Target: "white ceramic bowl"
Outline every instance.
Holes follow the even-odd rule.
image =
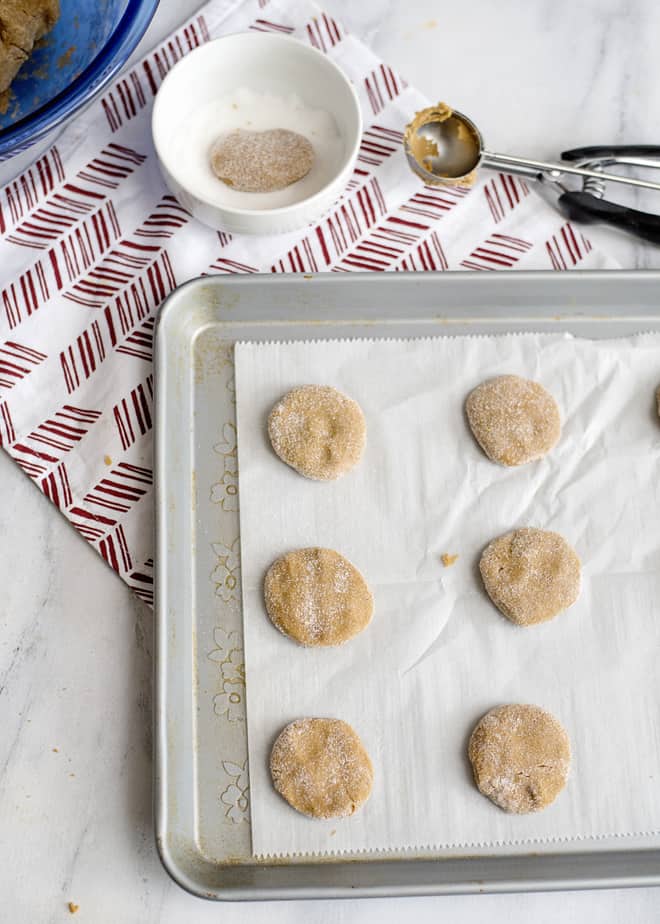
[[[332,205],[349,181],[358,151],[362,130],[362,121],[358,98],[349,80],[333,62],[318,50],[289,37],[270,33],[248,32],[226,36],[200,47],[181,60],[166,77],[156,97],[152,119],[153,140],[165,182],[181,204],[202,222],[216,229],[245,234],[275,234],[293,230],[314,222]],[[229,192],[222,182],[212,177],[206,145],[196,145],[194,166],[187,151],[182,157],[181,138],[196,137],[190,128],[191,113],[216,104],[242,89],[284,98],[296,95],[310,109],[323,110],[333,118],[337,134],[336,157],[320,188],[305,188],[304,198],[289,204],[272,207],[252,207],[251,194],[242,193],[240,208],[236,203],[237,191]]]

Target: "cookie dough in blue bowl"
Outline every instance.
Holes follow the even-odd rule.
[[[12,175],[12,160],[36,145],[47,140],[116,76],[128,59],[146,30],[158,5],[158,0],[60,0],[60,14],[55,26],[40,39],[12,82],[10,90],[0,100],[0,147],[0,182]],[[0,35],[8,29],[3,19],[14,4],[0,4]],[[40,152],[34,148],[34,157]]]

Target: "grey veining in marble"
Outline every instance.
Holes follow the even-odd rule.
[[[589,919],[605,924],[632,920],[645,924],[659,921],[660,891],[374,901],[221,908],[193,899],[169,881],[156,856],[151,831],[151,685],[152,619],[150,611],[137,601],[7,457],[0,455],[0,924],[71,921],[67,901],[81,905],[74,920],[99,924],[182,924],[186,922],[362,922],[366,924],[413,919],[423,924],[445,920],[458,924],[492,921],[580,924]],[[560,0],[448,3],[437,0],[361,0],[327,0],[325,5],[429,97],[446,99],[476,119],[493,149],[547,158],[567,147],[600,142],[660,142],[660,60],[656,49],[660,26],[660,6],[652,0]],[[660,267],[660,250],[607,231],[589,231],[626,267]],[[141,48],[145,51],[197,7],[195,0],[162,0],[157,16]],[[645,207],[652,207],[652,194],[644,194]]]

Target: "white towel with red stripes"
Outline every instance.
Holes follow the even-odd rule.
[[[153,411],[152,342],[155,310],[173,287],[202,274],[234,273],[608,268],[616,265],[520,180],[506,175],[484,174],[472,190],[425,188],[408,169],[401,148],[402,127],[428,101],[323,11],[306,0],[211,0],[186,24],[116,82],[64,132],[41,159],[0,193],[0,445],[142,599],[152,601],[152,435]],[[167,72],[185,53],[219,35],[249,29],[289,33],[329,54],[355,83],[363,110],[365,130],[355,171],[345,193],[318,225],[286,236],[249,238],[217,233],[198,224],[168,193],[160,177],[150,138],[150,112],[154,95]]]

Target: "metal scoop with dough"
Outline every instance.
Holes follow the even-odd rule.
[[[471,186],[475,182],[478,169],[484,167],[524,176],[538,181],[557,195],[557,207],[572,220],[587,222],[607,222],[654,243],[660,243],[660,216],[640,211],[603,199],[606,181],[660,191],[660,184],[604,171],[604,167],[619,165],[656,169],[660,167],[660,146],[647,145],[586,147],[563,152],[562,163],[551,163],[486,151],[482,136],[475,124],[465,115],[440,102],[435,106],[418,112],[405,130],[404,147],[411,169],[429,185]],[[570,190],[562,182],[568,176],[582,177],[582,190]]]

